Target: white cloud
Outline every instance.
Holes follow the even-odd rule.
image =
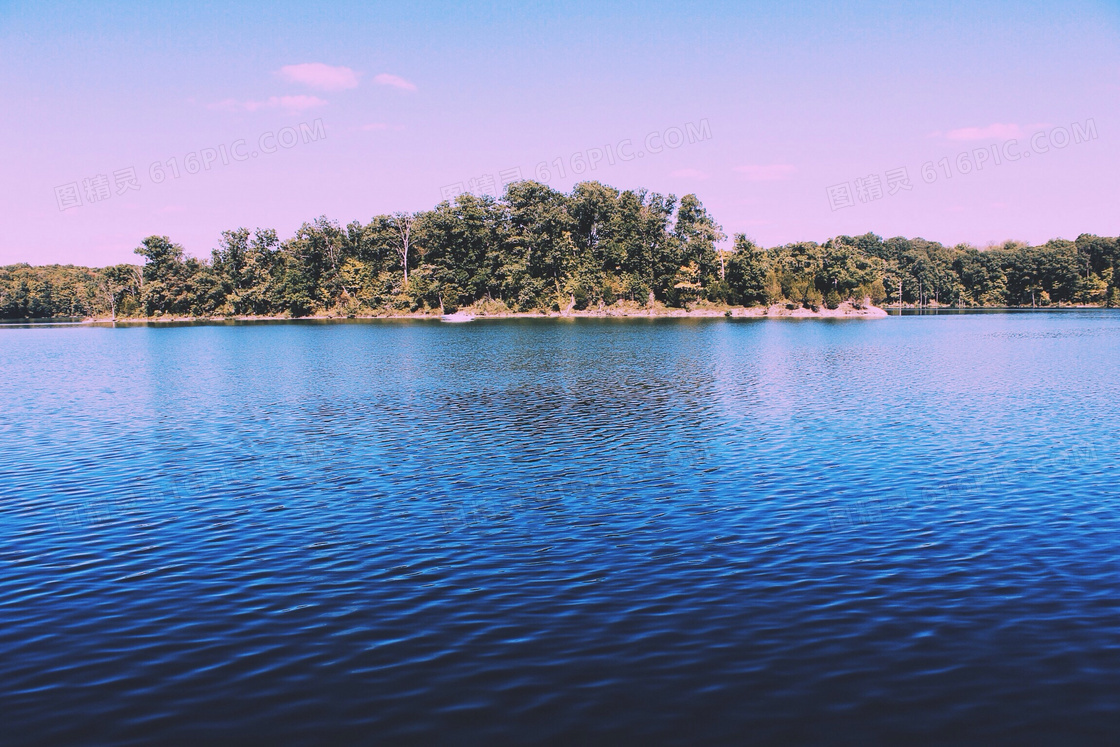
[[[333,91],[356,88],[359,84],[357,73],[349,67],[339,66],[332,66],[322,63],[305,63],[284,66],[278,71],[278,75],[286,81],[300,83],[320,90]]]
[[[1022,137],[1022,131],[1018,124],[1007,124],[995,123],[985,127],[968,127],[952,130],[946,133],[945,137],[950,140],[966,141],[990,139],[1006,139]]]
[[[413,91],[417,90],[414,84],[398,76],[386,73],[377,74],[373,79],[374,83],[393,87],[408,91]]]
[[[744,175],[748,181],[779,181],[788,180],[796,171],[796,167],[789,164],[755,164],[735,167],[735,171]]]

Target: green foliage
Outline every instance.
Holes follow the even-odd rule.
[[[839,306],[842,302],[972,306],[1070,304],[1120,305],[1120,239],[1083,234],[1074,241],[1055,240],[1039,247],[1013,242],[983,250],[965,245],[950,247],[922,239],[838,236],[823,243],[799,242],[763,249],[739,233],[727,248],[723,230],[694,194],[677,197],[584,181],[566,195],[534,180],[511,184],[501,199],[463,195],[423,213],[382,215],[343,226],[323,216],[302,226],[285,242],[272,230],[239,228],[224,232],[207,260],[190,257],[166,236],[150,236],[136,250],[145,264],[100,268],[16,265],[0,268],[0,317],[286,315],[382,313],[388,311],[452,311],[464,307],[529,311],[594,308],[619,302],[683,306],[699,302],[740,305]]]
[[[877,306],[883,303],[886,299],[887,295],[882,278],[876,278],[870,283],[861,286],[859,293],[859,297],[869,299],[872,304]]]
[[[682,265],[674,278],[673,295],[677,304],[682,306],[698,301],[702,296],[704,288],[702,281],[702,270],[700,264],[695,261],[691,261],[686,265]]]
[[[720,268],[715,245],[727,238],[721,228],[707,212],[695,194],[688,194],[683,197],[678,208],[673,229],[673,237],[682,265],[695,266],[697,271],[696,282],[700,287],[698,293],[702,295],[704,287],[711,287],[720,276]]]
[[[56,316],[82,317],[109,313],[108,297],[100,288],[100,275],[98,271],[82,267],[55,265],[32,267],[26,264],[19,264],[0,268],[0,318],[42,318]]]
[[[726,278],[729,289],[729,302],[740,305],[753,305],[778,302],[781,297],[780,284],[775,292],[771,283],[777,282],[770,268],[770,261],[765,251],[756,246],[742,234],[737,234],[735,238],[734,251],[726,261]],[[778,297],[770,299],[774,292]]]

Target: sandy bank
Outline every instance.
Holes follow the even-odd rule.
[[[653,318],[695,318],[718,317],[749,318],[879,318],[887,317],[887,312],[876,306],[855,307],[847,301],[834,310],[821,307],[817,311],[801,307],[789,309],[782,305],[774,305],[767,307],[728,307],[708,305],[688,309],[659,306],[652,307],[618,304],[609,307],[546,312],[518,312],[470,307],[462,310],[477,319],[518,318],[595,318],[618,317]],[[238,315],[229,316],[191,317],[187,316],[144,318],[117,318],[118,323],[139,322],[157,322],[173,323],[209,321],[287,321],[293,318],[279,315],[267,316]],[[308,320],[347,319],[420,319],[439,320],[439,310],[423,312],[389,312],[370,314],[345,314],[341,313],[319,314],[298,318]],[[86,323],[105,323],[113,321],[104,317],[82,320]]]

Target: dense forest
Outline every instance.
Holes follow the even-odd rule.
[[[649,191],[620,191],[596,182],[580,183],[568,195],[531,180],[512,184],[501,199],[466,194],[426,212],[375,216],[367,225],[356,221],[344,226],[323,217],[303,226],[283,242],[272,229],[226,231],[208,260],[190,257],[167,237],[150,236],[135,250],[145,262],[99,268],[16,265],[0,268],[0,318],[93,317],[356,314],[458,309],[469,305],[487,311],[579,310],[621,303],[639,306],[741,305],[780,304],[835,308],[844,301],[898,304],[921,306],[1041,306],[1080,304],[1120,306],[1120,239],[1087,235],[1034,247],[1015,242],[981,250],[967,245],[949,247],[923,239],[881,238],[873,234],[761,248],[740,233],[727,248],[723,231],[694,194],[678,199]]]

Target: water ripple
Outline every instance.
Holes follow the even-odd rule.
[[[1102,739],[1118,723],[1120,563],[1111,549],[1120,523],[1117,462],[1120,340],[1114,312],[895,318],[874,323],[719,320],[504,321],[459,326],[406,323],[104,329],[13,329],[0,331],[5,448],[0,454],[0,670],[6,738],[18,742],[342,741],[487,743],[540,741],[1020,743]]]

